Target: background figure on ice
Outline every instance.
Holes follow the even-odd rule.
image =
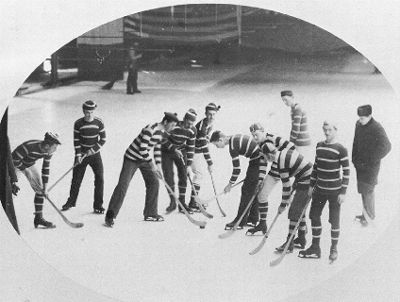
[[[17,147],[12,153],[13,162],[17,172],[20,172],[25,175],[35,193],[34,202],[35,212],[34,227],[42,226],[46,228],[55,228],[54,224],[48,221],[43,218],[43,205],[44,199],[47,193],[47,187],[50,171],[50,161],[60,142],[58,135],[50,132],[46,132],[43,140],[28,140]],[[42,169],[40,174],[35,164],[37,160],[43,158]]]
[[[375,218],[375,197],[374,190],[375,186],[378,182],[378,177],[381,159],[385,157],[391,150],[391,144],[383,127],[372,116],[372,109],[371,105],[365,105],[358,107],[357,112],[359,118],[357,122],[356,122],[352,153],[352,162],[356,170],[357,176],[357,184],[358,192],[362,195],[363,210],[361,215],[355,216],[363,225],[367,225],[367,220],[368,218],[373,219]],[[369,215],[366,220],[365,215]]]
[[[295,190],[293,199],[288,212],[289,224],[289,230],[286,242],[277,248],[275,250],[281,254],[284,250],[286,245],[288,244],[287,252],[293,252],[294,242],[292,234],[296,231],[295,229],[296,225],[299,220],[304,220],[304,210],[307,206],[311,196],[311,190],[309,186],[312,168],[312,164],[303,157],[298,151],[285,149],[279,152],[273,143],[264,143],[261,149],[269,162],[277,161],[277,170],[282,183],[282,200],[277,212],[281,214],[289,203],[293,190]],[[307,231],[299,227],[298,232],[299,242],[306,242],[305,236]],[[294,177],[293,185],[291,185],[291,178]]]
[[[340,213],[341,205],[344,201],[346,192],[349,182],[349,177],[350,173],[349,164],[348,152],[346,148],[336,140],[337,130],[337,125],[326,120],[323,124],[323,130],[326,140],[318,143],[316,147],[316,154],[310,181],[310,186],[313,190],[311,207],[309,216],[311,220],[312,232],[312,245],[307,249],[299,252],[299,257],[306,258],[320,258],[321,254],[320,243],[320,239],[322,231],[321,217],[323,209],[327,201],[329,202],[329,222],[331,225],[331,245],[329,257],[330,261],[335,261],[338,255],[337,248],[340,232]]]
[[[94,115],[94,111],[97,107],[97,104],[93,100],[89,100],[83,103],[82,108],[84,116],[76,121],[74,124],[74,142],[75,156],[73,174],[69,197],[66,203],[62,206],[62,210],[65,211],[76,206],[76,203],[83,178],[88,165],[92,168],[95,180],[94,183],[94,196],[93,207],[94,213],[100,214],[104,213],[103,203],[104,185],[104,171],[102,158],[100,152],[106,141],[106,134],[103,121]]]
[[[150,124],[143,128],[138,136],[134,140],[128,148],[125,153],[118,183],[114,190],[108,206],[105,221],[106,225],[111,227],[114,223],[114,220],[117,216],[122,205],[131,180],[137,169],[139,168],[142,174],[145,183],[146,189],[145,205],[143,213],[145,221],[164,221],[163,217],[158,214],[158,203],[159,183],[157,174],[161,173],[160,160],[160,154],[161,150],[160,143],[163,137],[164,133],[169,131],[175,127],[178,120],[176,114],[165,112],[162,121],[159,123]],[[150,152],[154,147],[154,152],[155,164],[150,156]]]
[[[257,197],[253,195],[257,193],[257,188],[260,188],[266,174],[267,164],[263,157],[261,156],[259,147],[256,141],[249,136],[239,134],[231,136],[226,135],[220,131],[215,131],[210,138],[210,142],[214,144],[218,148],[223,148],[227,145],[229,145],[229,152],[232,158],[233,171],[229,181],[224,190],[225,193],[229,192],[236,181],[241,172],[239,155],[249,158],[249,163],[245,178],[242,187],[240,203],[237,214],[234,220],[226,225],[224,229],[228,230],[232,229],[237,222],[239,224],[237,229],[241,229],[246,225],[254,227],[258,224],[259,217]],[[253,198],[252,205],[249,212],[245,213],[242,220],[239,221],[248,204]]]
[[[194,109],[189,109],[185,115],[183,121],[178,123],[176,127],[167,135],[166,139],[162,141],[161,152],[161,158],[163,174],[167,185],[171,188],[172,192],[169,192],[170,199],[170,203],[165,212],[170,213],[176,209],[175,195],[171,193],[175,192],[174,170],[173,165],[177,166],[178,180],[179,200],[188,213],[192,215],[193,211],[186,205],[185,199],[187,184],[187,179],[193,159],[195,146],[196,135],[197,131],[194,125],[197,115]],[[179,208],[179,212],[183,212],[183,210]],[[159,156],[159,154],[155,154],[155,156]]]
[[[258,197],[260,217],[260,222],[255,228],[247,230],[249,234],[254,234],[260,231],[265,234],[267,231],[267,222],[266,224],[268,209],[268,198],[276,184],[278,183],[280,179],[278,169],[277,162],[273,161],[270,169],[268,173],[263,182],[260,192],[258,193]],[[295,146],[293,143],[282,138],[265,132],[265,131],[262,125],[258,123],[256,123],[250,126],[250,131],[255,141],[259,144],[260,148],[266,143],[272,143],[279,151],[286,150],[295,150]],[[298,242],[300,238],[296,238],[294,242],[296,244],[301,244],[301,247],[304,248],[305,242]]]
[[[195,146],[195,153],[193,159],[192,165],[191,165],[194,176],[193,179],[194,188],[192,188],[191,199],[189,204],[189,208],[194,211],[199,211],[199,207],[195,201],[195,197],[199,192],[201,186],[201,182],[204,174],[204,170],[202,168],[202,159],[203,155],[207,163],[209,172],[211,175],[212,171],[213,163],[209,151],[209,141],[216,115],[220,108],[220,106],[218,106],[213,103],[209,103],[205,108],[205,118],[198,122],[195,127],[197,131]]]

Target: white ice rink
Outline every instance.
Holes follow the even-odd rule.
[[[205,105],[212,101],[222,107],[218,114],[215,128],[230,134],[249,134],[248,126],[259,121],[273,134],[288,137],[290,129],[290,110],[282,104],[279,92],[284,89],[293,89],[296,98],[308,112],[309,126],[314,144],[323,139],[321,124],[326,119],[338,121],[340,141],[351,151],[357,106],[368,103],[373,106],[373,115],[385,128],[392,143],[392,151],[382,162],[376,198],[377,217],[373,226],[364,228],[352,219],[361,211],[361,200],[356,191],[355,172],[352,166],[350,185],[342,211],[338,261],[329,266],[330,227],[327,221],[327,206],[323,215],[322,256],[320,260],[299,259],[296,252],[288,255],[278,267],[271,268],[268,263],[277,257],[272,251],[286,239],[288,221],[286,212],[279,218],[263,250],[253,257],[248,254],[260,241],[262,237],[246,237],[243,230],[224,240],[219,239],[225,224],[235,218],[241,190],[236,189],[219,199],[228,216],[222,218],[215,203],[210,203],[209,211],[214,215],[203,231],[189,223],[185,216],[175,212],[165,217],[165,222],[159,223],[144,222],[142,214],[144,203],[144,184],[139,171],[134,177],[122,208],[113,229],[103,227],[104,215],[92,215],[93,189],[93,172],[88,168],[81,189],[76,207],[65,213],[72,221],[86,224],[82,229],[73,229],[65,225],[49,204],[45,204],[45,218],[55,223],[58,227],[53,230],[36,230],[33,226],[33,193],[26,180],[20,176],[21,191],[14,201],[22,239],[42,258],[58,271],[82,285],[104,295],[124,301],[276,301],[297,297],[290,301],[301,301],[301,292],[325,282],[354,263],[363,253],[380,253],[372,245],[387,228],[398,209],[398,145],[397,113],[399,109],[392,89],[382,76],[367,73],[369,67],[358,56],[339,68],[343,73],[316,72],[316,66],[300,63],[293,68],[269,64],[213,69],[144,73],[139,73],[139,84],[142,94],[126,95],[124,82],[117,82],[112,91],[100,90],[101,83],[86,82],[44,91],[16,98],[10,106],[9,119],[9,136],[12,149],[27,139],[40,139],[47,130],[59,133],[62,143],[51,161],[50,184],[71,167],[74,155],[72,138],[74,121],[82,116],[81,103],[90,98],[98,103],[96,115],[103,119],[108,139],[102,151],[105,170],[105,189],[104,199],[106,207],[117,182],[126,148],[146,124],[160,121],[164,111],[177,112],[182,118],[187,109],[194,108],[202,119]],[[231,160],[227,149],[217,150],[212,145],[211,149],[218,191],[222,191],[231,173]],[[69,175],[49,194],[60,208],[68,197],[71,175]],[[268,218],[270,224],[280,202],[280,185],[273,191]],[[160,186],[159,213],[163,215],[169,200],[165,187]],[[206,177],[201,193],[202,198],[209,198],[213,193],[210,179]],[[248,164],[242,160],[242,178]],[[194,214],[195,219],[208,219],[198,214]],[[311,243],[311,232],[306,236]]]

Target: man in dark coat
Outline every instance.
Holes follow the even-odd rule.
[[[357,182],[358,192],[362,195],[363,209],[363,214],[355,217],[364,225],[367,225],[366,214],[371,219],[375,219],[375,200],[374,189],[377,182],[380,166],[381,159],[385,157],[391,150],[391,144],[383,127],[372,116],[372,109],[371,105],[365,105],[358,107],[358,112],[359,119],[356,124],[352,153],[352,161],[355,167],[357,175]]]

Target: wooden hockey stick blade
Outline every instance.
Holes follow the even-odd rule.
[[[167,190],[174,198],[177,203],[181,208],[183,211],[183,212],[190,222],[202,228],[203,228],[206,226],[206,222],[204,221],[199,221],[194,219],[187,211],[185,207],[183,207],[179,199],[180,198],[177,198],[175,194],[172,190],[163,177],[159,177],[162,181],[167,189]]]
[[[263,247],[264,246],[272,228],[276,221],[279,215],[279,212],[278,212],[275,217],[273,221],[268,229],[267,233],[264,235],[259,245],[253,250],[249,252],[250,255],[254,255],[260,251]]]
[[[46,200],[51,204],[56,211],[61,217],[66,224],[73,228],[80,228],[84,226],[84,224],[79,222],[77,223],[72,222],[67,219],[66,217],[56,206],[50,199],[46,194],[45,196]]]
[[[231,236],[235,231],[237,230],[233,228],[229,230],[228,230],[224,233],[218,235],[219,238],[221,239],[225,239]]]

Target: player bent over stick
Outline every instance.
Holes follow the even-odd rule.
[[[268,199],[273,189],[276,185],[280,179],[278,169],[278,165],[275,160],[272,164],[267,176],[266,176],[264,180],[263,185],[258,195],[259,208],[260,216],[260,223],[254,228],[248,230],[247,232],[250,234],[255,234],[258,232],[262,232],[264,235],[267,231],[267,224],[266,224],[268,209]],[[266,143],[270,143],[274,145],[279,151],[288,150],[294,150],[296,149],[295,145],[291,142],[280,137],[272,134],[266,133],[262,125],[258,123],[256,123],[250,126],[250,131],[254,139],[260,146],[260,149]],[[305,236],[299,237],[294,240],[294,245],[299,244],[303,250],[305,246]]]
[[[229,145],[229,152],[232,158],[233,170],[232,174],[228,183],[224,190],[225,194],[229,192],[236,181],[241,171],[240,166],[240,161],[239,156],[241,155],[249,158],[249,164],[244,182],[242,188],[240,203],[237,215],[233,221],[225,225],[225,229],[230,230],[234,228],[235,224],[239,223],[237,229],[241,229],[249,223],[254,227],[258,222],[259,218],[258,207],[258,203],[255,197],[249,212],[244,214],[242,221],[238,221],[256,192],[258,186],[259,189],[266,174],[267,164],[263,157],[261,156],[259,147],[256,141],[247,135],[239,135],[228,136],[219,131],[215,131],[209,141],[219,148],[223,148],[227,145]]]
[[[321,218],[322,211],[327,201],[329,202],[329,221],[331,225],[331,245],[329,259],[332,262],[337,259],[337,247],[340,231],[340,208],[345,199],[345,194],[348,186],[350,173],[348,153],[346,148],[336,141],[337,127],[333,122],[325,121],[323,124],[323,130],[326,140],[318,143],[316,147],[316,155],[311,176],[310,187],[313,188],[312,202],[309,216],[311,220],[312,230],[312,245],[307,249],[299,252],[299,257],[304,258],[320,258],[321,254],[320,243],[320,239],[322,231]]]
[[[282,201],[278,209],[278,213],[281,214],[285,209],[289,202],[292,189],[290,178],[295,177],[293,187],[296,191],[289,209],[288,215],[289,221],[289,231],[286,242],[276,249],[277,252],[282,253],[285,249],[286,245],[288,245],[287,252],[293,252],[294,242],[292,234],[296,231],[295,228],[302,216],[303,209],[306,207],[311,196],[312,191],[310,187],[310,179],[312,168],[312,164],[306,160],[304,158],[300,153],[295,150],[285,150],[279,151],[273,143],[267,142],[261,148],[262,152],[266,157],[269,162],[277,162],[277,171],[282,182]],[[305,237],[305,231],[299,230],[299,237]],[[305,238],[301,239],[305,241]]]
[[[106,226],[112,227],[121,207],[131,180],[137,169],[139,168],[143,176],[146,188],[145,207],[143,212],[145,221],[164,221],[163,217],[157,213],[158,207],[158,202],[159,182],[157,176],[161,171],[159,157],[155,155],[160,153],[160,143],[163,137],[164,133],[169,131],[174,128],[179,120],[175,114],[165,112],[162,121],[158,123],[147,125],[135,139],[125,152],[122,168],[117,186],[115,188],[108,206],[105,219]],[[154,148],[154,154],[156,165],[152,162],[150,155],[151,148]]]
[[[48,183],[50,171],[50,161],[54,152],[56,151],[57,147],[60,143],[58,135],[48,132],[44,135],[44,140],[30,140],[23,143],[16,148],[12,153],[13,162],[17,172],[19,171],[25,175],[35,193],[34,202],[35,212],[34,227],[42,226],[45,228],[55,228],[55,226],[52,222],[46,221],[43,217],[43,203],[47,192],[46,188]],[[41,176],[35,164],[37,160],[43,158],[42,169],[42,174]]]
[[[175,210],[177,205],[176,204],[174,191],[175,187],[174,178],[174,172],[173,165],[177,166],[178,180],[179,200],[181,204],[189,214],[193,214],[193,212],[186,204],[185,199],[187,184],[187,175],[189,172],[193,159],[196,135],[197,131],[193,124],[196,120],[197,114],[194,109],[189,109],[185,115],[183,121],[178,123],[176,127],[172,129],[166,139],[162,141],[161,146],[162,168],[164,177],[167,184],[171,190],[168,190],[170,198],[170,204],[166,210],[167,214]],[[179,206],[179,212],[184,213],[183,209]]]
[[[197,123],[195,127],[196,127],[197,132],[195,144],[195,151],[191,167],[194,175],[193,180],[193,187],[191,194],[191,199],[189,205],[190,209],[197,212],[200,211],[199,207],[195,201],[195,199],[198,194],[200,190],[203,173],[201,164],[201,160],[202,154],[207,163],[209,173],[213,173],[212,172],[213,163],[209,152],[208,143],[211,134],[216,113],[219,111],[220,107],[213,103],[209,103],[205,108],[205,113],[206,117]]]

